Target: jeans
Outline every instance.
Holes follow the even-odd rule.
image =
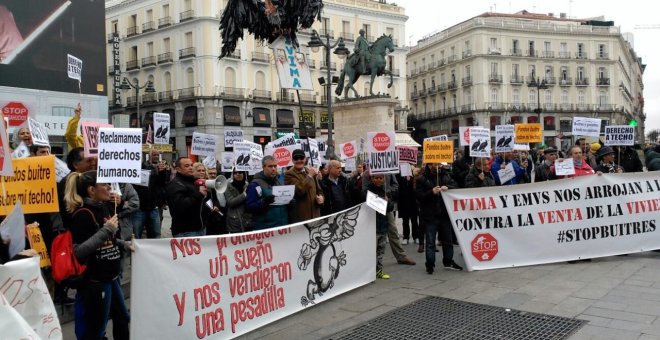
[[[416,211],[412,214],[406,212],[400,212],[400,216],[402,220],[403,228],[403,239],[410,240],[411,231],[410,226],[412,222],[412,235],[413,239],[420,239],[425,236],[419,231],[418,218]]]
[[[383,259],[385,251],[386,244],[387,238],[387,234],[385,233],[377,233],[376,235],[377,237],[376,239],[377,245],[376,249],[377,253],[376,270],[378,272],[382,270],[383,266]]]
[[[135,238],[142,238],[142,234],[146,225],[147,237],[149,239],[161,237],[161,221],[159,211],[157,207],[149,211],[138,210],[133,213],[133,226]]]
[[[435,251],[436,247],[435,244],[436,234],[438,234],[442,245],[443,261],[443,265],[446,266],[453,264],[453,250],[451,222],[447,216],[443,216],[439,219],[435,218],[431,220],[425,218],[424,223],[426,235],[426,239],[425,252],[427,265],[435,266]]]
[[[174,235],[173,236],[173,237],[178,238],[185,237],[204,236],[206,236],[206,228],[204,228],[198,231],[185,232]]]
[[[97,340],[104,337],[109,318],[113,321],[113,337],[117,340],[129,339],[129,317],[119,279],[108,282],[90,282],[77,290],[75,301],[75,333],[78,340]]]

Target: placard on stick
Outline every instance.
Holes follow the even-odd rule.
[[[141,181],[142,131],[138,128],[104,128],[99,128],[98,160],[97,183],[130,183],[139,184]]]

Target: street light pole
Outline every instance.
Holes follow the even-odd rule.
[[[533,83],[528,86],[532,87],[536,87],[537,89],[537,107],[534,111],[537,115],[537,122],[540,123],[540,116],[542,112],[542,110],[540,104],[540,90],[543,89],[548,89],[545,79],[542,82],[538,77],[537,80]]]
[[[141,128],[140,102],[139,97],[139,90],[144,89],[146,93],[154,93],[156,92],[151,81],[147,81],[144,85],[140,86],[139,81],[134,84],[125,77],[124,77],[121,86],[120,84],[120,89],[124,90],[128,90],[132,88],[135,89],[136,108],[137,124],[137,128]]]

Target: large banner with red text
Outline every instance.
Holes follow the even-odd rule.
[[[656,172],[594,175],[530,184],[472,189],[450,190],[442,193],[451,220],[469,270],[477,270],[521,266],[600,257],[660,249],[660,233],[657,229],[660,212],[660,179]]]
[[[224,339],[236,337],[375,280],[376,247],[375,212],[361,204],[339,213],[266,231],[230,235],[167,239],[135,240],[136,250],[134,254],[131,276],[131,337],[135,339]]]

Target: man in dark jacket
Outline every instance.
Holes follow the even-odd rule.
[[[323,178],[321,182],[325,199],[324,204],[321,209],[321,215],[327,215],[344,210],[352,206],[347,180],[341,173],[341,164],[338,160],[333,160],[328,163],[328,175]]]
[[[159,202],[162,203],[163,190],[166,186],[169,175],[167,172],[165,163],[159,162],[158,151],[152,151],[150,161],[145,161],[142,165],[142,169],[149,171],[150,174],[147,186],[135,185],[133,186],[139,197],[140,207],[133,215],[133,232],[136,238],[141,238],[144,229],[146,228],[147,238],[160,238],[161,230],[161,223],[159,209]]]
[[[172,236],[177,237],[202,236],[206,234],[205,227],[201,215],[202,204],[208,192],[205,186],[195,187],[195,181],[193,163],[191,159],[183,157],[179,157],[175,162],[176,175],[167,186],[167,198],[172,220],[171,224]]]
[[[435,241],[436,233],[438,233],[441,242],[443,255],[443,264],[445,269],[456,270],[462,270],[463,268],[456,264],[453,260],[452,226],[442,197],[440,192],[456,188],[456,184],[445,169],[439,169],[439,164],[428,164],[423,175],[418,178],[416,183],[417,197],[420,203],[421,217],[426,229],[426,270],[428,274],[433,274],[435,265]]]
[[[540,182],[544,181],[553,180],[557,177],[550,171],[550,167],[552,166],[557,158],[557,149],[550,147],[543,150],[544,159],[535,170],[535,182]]]
[[[623,147],[616,147],[621,149],[620,154],[620,158],[616,163],[622,167],[626,173],[635,172],[643,172],[643,165],[639,156],[637,152],[634,148],[629,146]],[[615,147],[615,152],[617,151]],[[617,157],[619,156],[617,152]]]
[[[256,174],[248,186],[247,191],[247,208],[252,214],[252,224],[254,230],[260,230],[279,227],[288,224],[288,216],[287,205],[271,205],[275,200],[273,193],[273,186],[282,185],[277,176],[277,162],[273,156],[265,156],[262,160],[262,171]]]

